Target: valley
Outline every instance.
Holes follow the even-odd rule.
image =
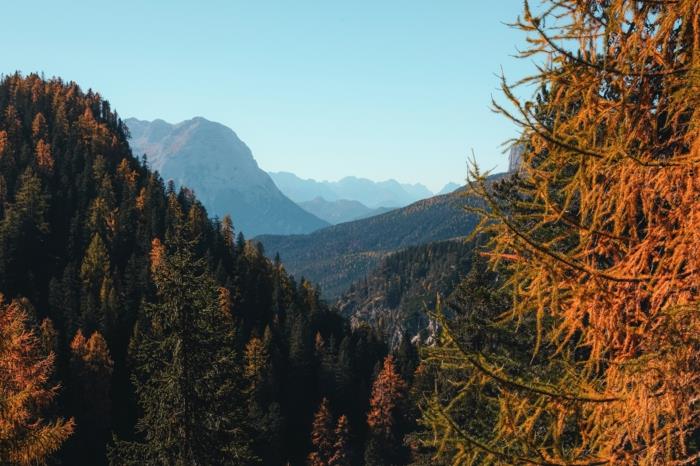
[[[262,235],[254,238],[261,243],[269,257],[279,254],[287,269],[297,278],[303,277],[318,283],[323,296],[332,301],[336,299],[353,283],[367,276],[389,254],[405,248],[468,236],[477,224],[477,217],[465,211],[465,205],[480,205],[478,200],[466,195],[466,189],[459,189],[449,194],[435,196],[383,214],[326,228],[304,235]],[[491,180],[502,179],[504,174],[492,175]]]
[[[3,3],[3,68],[0,72],[0,466],[687,466],[700,464],[700,286],[700,0],[504,0],[500,2],[177,2],[34,2]]]

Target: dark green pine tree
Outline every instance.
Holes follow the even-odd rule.
[[[396,351],[396,362],[397,368],[402,378],[410,384],[412,380],[414,372],[418,366],[419,356],[417,347],[413,344],[408,336],[403,335]]]
[[[9,296],[21,295],[29,297],[33,302],[40,302],[37,296],[38,292],[33,284],[37,278],[37,271],[32,269],[31,265],[42,260],[45,252],[46,239],[50,231],[50,227],[46,220],[49,197],[44,191],[41,179],[31,168],[27,168],[19,178],[17,191],[14,197],[14,203],[7,202],[4,208],[4,217],[0,221],[0,281],[4,292]]]
[[[118,441],[110,452],[111,465],[250,465],[258,462],[251,452],[249,434],[245,420],[245,403],[239,366],[235,360],[233,323],[227,315],[219,310],[217,286],[207,273],[204,261],[195,259],[191,251],[191,244],[186,242],[181,231],[175,238],[172,253],[167,253],[160,241],[154,240],[151,255],[151,269],[158,299],[156,303],[145,305],[144,316],[136,331],[134,360],[136,367],[135,383],[137,396],[143,413],[137,424],[137,433],[142,437],[136,442]]]
[[[79,329],[70,344],[69,376],[66,386],[66,393],[69,397],[70,412],[75,414],[76,430],[74,434],[66,443],[64,450],[64,458],[67,464],[86,464],[97,466],[106,464],[106,446],[111,435],[111,403],[110,388],[113,369],[113,362],[106,341],[100,333],[95,331],[87,340]]]

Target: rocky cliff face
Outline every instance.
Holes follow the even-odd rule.
[[[308,233],[329,224],[300,208],[280,191],[267,173],[260,169],[250,150],[231,129],[221,124],[198,117],[173,125],[162,120],[146,121],[131,118],[125,121],[131,133],[130,144],[135,155],[146,154],[151,167],[159,171],[164,180],[173,180],[177,186],[186,186],[195,191],[211,214],[221,216],[231,214],[237,229],[249,236],[261,234],[293,234]]]
[[[522,156],[524,152],[525,148],[522,144],[516,144],[511,147],[509,154],[509,166],[508,173],[514,173],[519,171],[522,160]]]

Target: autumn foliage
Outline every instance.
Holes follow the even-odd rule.
[[[373,384],[370,400],[370,407],[367,417],[367,422],[369,429],[369,438],[365,451],[365,463],[369,466],[387,464],[401,464],[405,463],[403,443],[402,421],[407,393],[407,387],[405,382],[397,371],[393,355],[388,355],[384,360],[382,367]]]
[[[154,274],[162,264],[165,256],[165,248],[160,239],[154,238],[151,243],[150,260],[150,269]]]
[[[451,450],[456,461],[469,464],[628,465],[698,464],[700,457],[691,439],[700,427],[700,312],[698,305],[700,202],[700,3],[695,0],[657,1],[547,1],[535,12],[525,2],[525,14],[515,25],[527,33],[530,47],[522,55],[547,57],[538,74],[525,80],[541,89],[534,102],[521,102],[505,79],[503,89],[510,104],[495,106],[523,128],[520,144],[526,147],[514,193],[501,197],[474,168],[471,187],[489,202],[481,231],[492,235],[488,255],[508,279],[504,287],[512,295],[512,306],[497,322],[534,335],[529,364],[506,359],[493,360],[464,345],[456,329],[445,324],[442,345],[432,356],[447,371],[461,370],[460,380],[453,380],[451,401],[436,398],[424,416],[434,432],[433,444],[443,451]],[[492,428],[472,433],[454,408],[465,392],[480,393],[478,400],[494,412]]]
[[[309,456],[308,461],[309,466],[327,466],[333,454],[334,439],[333,438],[333,419],[328,400],[324,398],[321,403],[314,417],[313,425],[311,435],[311,440],[314,450]]]
[[[370,400],[370,410],[368,414],[367,421],[369,426],[373,431],[387,436],[391,434],[393,428],[396,422],[397,411],[400,403],[405,396],[406,386],[405,382],[402,380],[395,367],[393,356],[390,355],[385,358],[382,369],[378,375],[374,383]]]
[[[348,466],[352,464],[351,460],[349,424],[348,418],[344,415],[340,416],[336,425],[334,435],[335,433],[334,451],[328,462],[328,466]]]
[[[311,434],[311,441],[313,448],[312,452],[308,455],[307,464],[310,466],[349,466],[352,462],[352,453],[350,449],[349,426],[348,418],[344,415],[339,417],[337,423],[334,423],[334,419],[330,409],[330,404],[327,398],[323,398],[314,417]]]
[[[0,464],[10,464],[29,465],[44,462],[47,456],[58,449],[73,431],[73,421],[60,419],[50,420],[42,418],[42,412],[56,395],[57,387],[50,386],[49,380],[54,360],[53,354],[42,355],[40,340],[29,326],[27,313],[20,301],[4,302],[4,298],[0,296]]]

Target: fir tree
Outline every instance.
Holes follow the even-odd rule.
[[[94,332],[87,341],[79,329],[70,344],[71,353],[70,364],[71,375],[70,382],[70,387],[72,394],[72,410],[76,415],[77,428],[74,435],[67,444],[69,458],[76,464],[106,464],[106,446],[111,428],[111,402],[110,391],[113,362],[105,340],[99,332]]]
[[[249,386],[249,390],[253,395],[257,395],[258,390],[260,390],[268,369],[269,361],[269,355],[267,349],[259,338],[253,336],[246,345],[244,355],[245,362],[244,371],[244,376]]]
[[[27,168],[19,178],[19,186],[14,196],[14,202],[5,204],[4,209],[5,215],[0,224],[0,280],[4,285],[3,290],[11,295],[20,294],[36,299],[36,291],[31,284],[36,275],[35,271],[30,268],[33,263],[37,262],[45,251],[46,239],[50,231],[47,220],[49,196],[44,192],[41,180],[31,168]]]
[[[105,298],[107,297],[107,289],[104,293],[100,293],[106,284],[105,281],[109,280],[110,266],[110,261],[109,254],[104,242],[99,234],[95,233],[92,238],[88,247],[85,252],[80,270],[80,275],[83,285],[82,320],[83,326],[87,331],[93,331],[99,327],[102,322],[104,315],[100,312]]]
[[[221,226],[221,231],[224,243],[227,249],[232,250],[235,244],[235,234],[232,220],[230,215],[226,214],[223,219]]]
[[[265,465],[280,464],[283,457],[279,448],[275,447],[282,441],[282,418],[279,404],[274,401],[272,390],[272,369],[269,349],[271,342],[270,330],[266,329],[266,335],[263,339],[253,336],[246,345],[244,353],[244,363],[243,374],[245,378],[248,408],[248,419],[254,420],[255,434],[253,450]]]
[[[151,264],[158,301],[145,307],[145,319],[139,324],[134,355],[137,367],[137,375],[134,380],[139,401],[144,413],[136,428],[143,438],[141,442],[118,441],[110,456],[112,464],[154,464],[247,465],[256,462],[250,451],[240,373],[236,363],[231,322],[219,312],[217,287],[207,274],[203,261],[194,259],[188,245],[180,239],[170,254],[164,252],[155,240]]]
[[[58,350],[58,333],[51,319],[47,318],[44,318],[41,323],[39,329],[39,337],[41,344],[41,348],[46,355],[54,353]]]

